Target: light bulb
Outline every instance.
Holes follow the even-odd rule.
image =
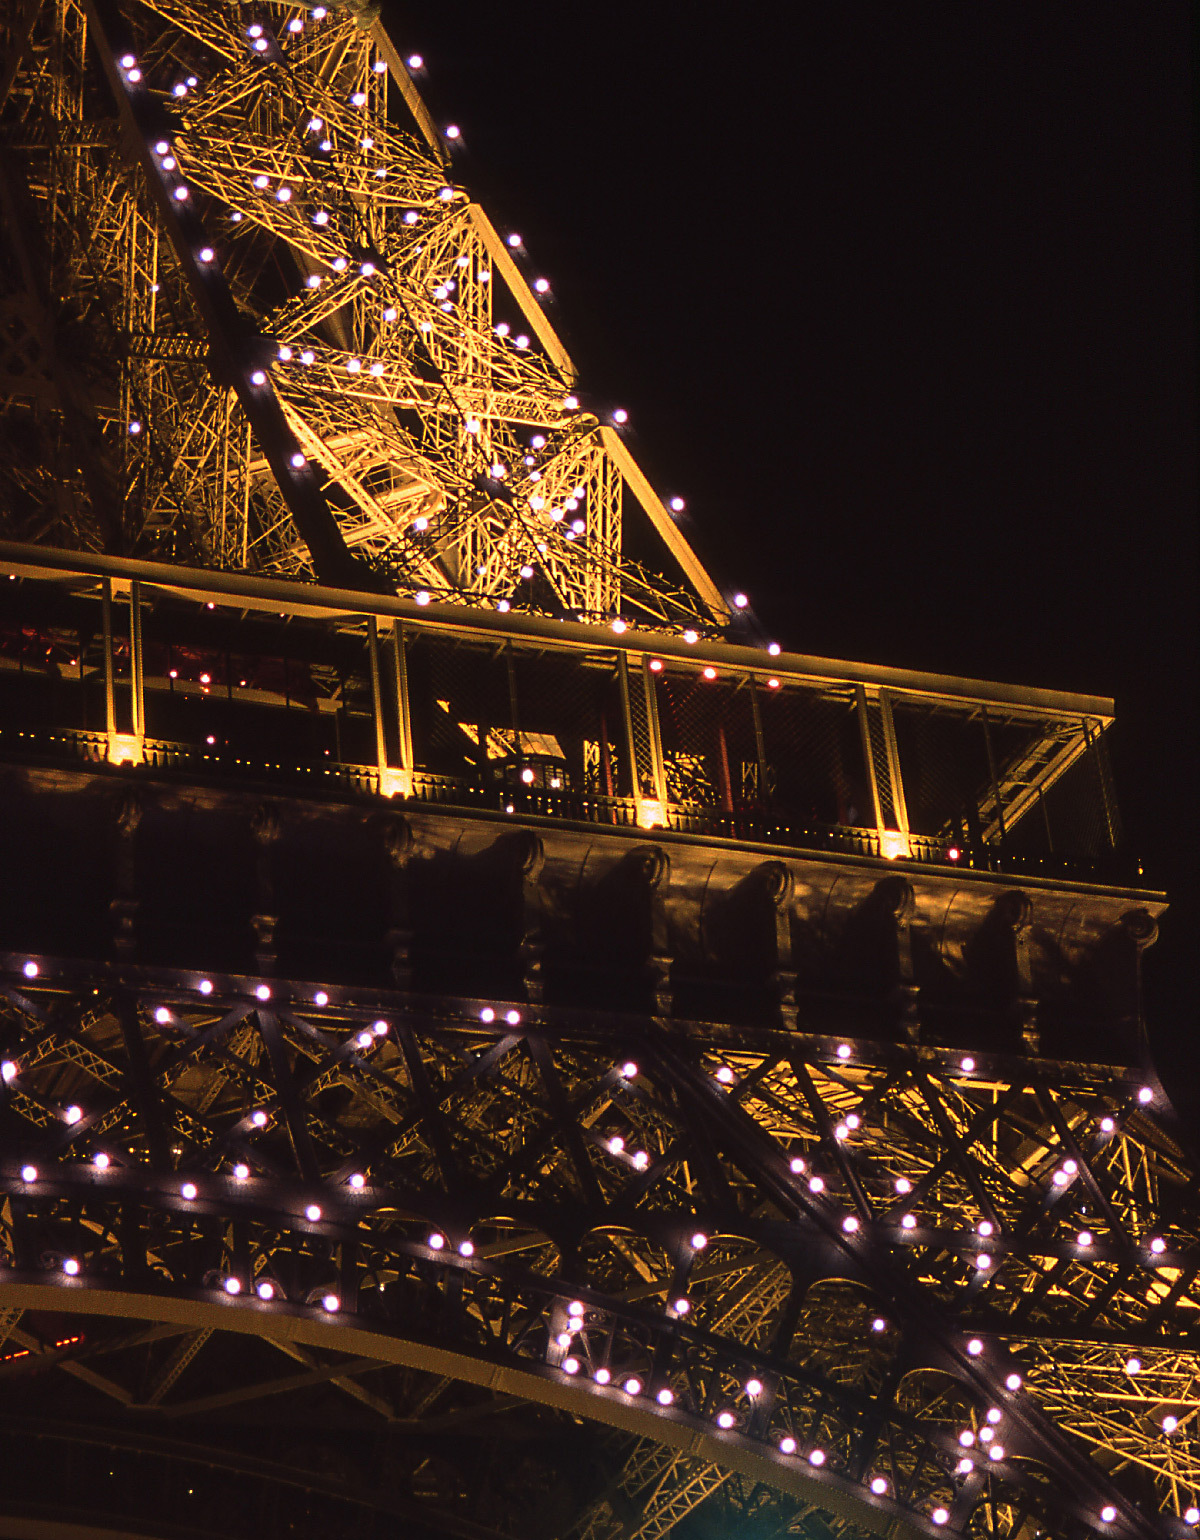
[[[298,469],[303,468],[306,463],[306,458],[302,452],[296,451],[291,457],[290,463],[294,469]]]
[[[780,1452],[786,1455],[794,1454],[796,1450],[796,1442],[794,1438],[785,1435],[779,1442],[779,1446]]]
[[[939,1506],[933,1510],[931,1516],[932,1522],[936,1525],[941,1526],[947,1523],[949,1516],[948,1510],[944,1507]]]
[[[916,1227],[916,1217],[910,1213],[907,1213],[902,1216],[900,1222],[903,1229],[910,1230]]]
[[[734,1414],[726,1409],[717,1414],[716,1421],[718,1426],[727,1430],[733,1427],[736,1422],[736,1418]]]
[[[1077,1237],[1077,1244],[1082,1248],[1090,1248],[1093,1243],[1093,1237],[1091,1232],[1085,1229],[1080,1231]]]
[[[1101,1509],[1100,1517],[1106,1523],[1111,1523],[1116,1520],[1117,1511],[1114,1505],[1108,1504]]]
[[[593,1377],[596,1383],[604,1386],[609,1384],[611,1380],[611,1372],[606,1368],[602,1367],[596,1370]]]
[[[31,1183],[37,1180],[38,1174],[37,1168],[31,1164],[25,1164],[21,1170],[21,1178],[23,1182]]]
[[[544,295],[550,290],[550,282],[542,276],[535,280],[534,287],[535,291]]]
[[[457,124],[451,124],[446,127],[445,131],[446,137],[452,140],[458,140],[461,136],[461,131]]]
[[[207,246],[202,248],[199,253],[199,259],[202,263],[209,264],[213,262],[215,258],[215,253],[213,248]]]
[[[887,1480],[881,1476],[876,1476],[871,1481],[870,1486],[873,1493],[877,1495],[884,1495],[887,1490]]]
[[[248,1179],[250,1172],[249,1166],[243,1162],[239,1162],[233,1166],[233,1176],[239,1181]]]
[[[522,239],[520,235],[514,232],[509,234],[507,238],[507,243],[510,248],[516,249],[520,247],[522,243]]]
[[[842,1227],[845,1232],[853,1234],[859,1230],[860,1226],[860,1221],[855,1215],[849,1215],[844,1218]]]
[[[808,1185],[811,1192],[816,1193],[822,1193],[825,1189],[825,1184],[823,1179],[819,1176],[814,1176],[810,1178]]]
[[[1153,1090],[1148,1086],[1142,1086],[1137,1093],[1138,1102],[1143,1105],[1149,1104],[1153,1099]]]
[[[229,1276],[224,1281],[223,1285],[225,1292],[232,1296],[240,1294],[242,1285],[239,1279],[233,1276]]]
[[[669,500],[669,506],[672,511],[678,513],[684,511],[685,506],[685,501],[682,497],[674,496]]]
[[[320,990],[314,994],[314,1004],[319,1007],[323,1007],[329,1004],[329,997],[326,991]]]
[[[408,58],[406,62],[407,66],[410,70],[421,70],[424,66],[424,61],[422,56],[418,53],[413,53]]]
[[[269,986],[264,983],[260,983],[255,990],[255,995],[258,1000],[263,1001],[268,1001],[271,997],[271,991]]]
[[[17,1064],[13,1061],[9,1060],[4,1060],[0,1065],[0,1079],[7,1084],[14,1080],[19,1072]]]
[[[261,370],[256,370],[251,375],[251,383],[256,386],[260,387],[266,385],[266,374]]]
[[[619,425],[624,425],[628,420],[628,413],[626,409],[622,408],[618,408],[613,411],[612,416],[613,421]]]
[[[183,1198],[188,1201],[194,1200],[197,1196],[198,1189],[194,1183],[187,1182],[182,1185],[180,1191]]]
[[[64,1121],[69,1125],[74,1125],[80,1122],[84,1116],[82,1110],[77,1104],[71,1104],[64,1109],[63,1116]]]
[[[363,1174],[355,1172],[349,1178],[348,1185],[355,1190],[361,1191],[365,1185],[365,1178]]]
[[[1022,1379],[1020,1375],[1014,1372],[1009,1375],[1006,1380],[1006,1386],[1009,1390],[1014,1392],[1020,1389],[1022,1383]]]
[[[702,1232],[696,1232],[691,1237],[691,1245],[694,1250],[702,1250],[706,1248],[708,1244],[708,1236]]]
[[[510,1025],[519,1025],[521,1020],[521,1015],[519,1011],[515,1009],[510,1009],[505,1014],[505,1020]]]
[[[756,1378],[751,1378],[746,1382],[745,1389],[746,1395],[751,1398],[755,1398],[761,1395],[763,1390],[763,1385],[761,1381]]]
[[[825,1452],[819,1448],[815,1448],[810,1452],[809,1459],[810,1463],[817,1467],[823,1466],[825,1462],[826,1458]]]
[[[445,1237],[439,1232],[435,1231],[430,1234],[427,1243],[430,1249],[437,1251],[443,1249],[445,1242]]]
[[[885,1332],[887,1323],[883,1317],[875,1317],[872,1322],[872,1330],[877,1333]]]
[[[573,1356],[568,1356],[563,1360],[562,1367],[567,1374],[574,1375],[578,1373],[580,1368],[580,1363],[579,1359]]]
[[[331,1292],[324,1295],[321,1303],[324,1310],[329,1313],[336,1313],[340,1308],[340,1299],[336,1294]]]
[[[462,1241],[458,1248],[459,1254],[465,1258],[469,1258],[473,1256],[475,1252],[475,1247],[473,1242],[468,1238]]]
[[[71,1257],[65,1258],[62,1265],[64,1273],[70,1276],[77,1276],[80,1270],[80,1265],[77,1259]]]
[[[157,1024],[162,1025],[168,1024],[171,1020],[171,1012],[164,1006],[158,1006],[154,1012],[154,1019]]]
[[[308,1204],[305,1210],[305,1216],[310,1222],[315,1223],[321,1219],[322,1213],[320,1206],[313,1204]]]
[[[741,609],[747,607],[749,602],[748,597],[745,593],[739,592],[733,596],[733,603],[735,607]]]
[[[633,1396],[640,1394],[642,1387],[640,1380],[635,1377],[630,1377],[624,1383],[623,1388],[626,1394]]]
[[[977,1338],[971,1338],[967,1344],[967,1352],[972,1356],[979,1356],[983,1351],[983,1342]]]
[[[961,1068],[963,1072],[968,1073],[973,1072],[976,1066],[976,1062],[973,1057],[967,1056],[961,1060]]]
[[[849,1044],[842,1043],[838,1045],[836,1052],[839,1059],[844,1061],[850,1058],[852,1050]]]

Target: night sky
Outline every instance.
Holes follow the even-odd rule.
[[[438,121],[463,126],[459,177],[483,199],[501,229],[521,231],[535,271],[554,281],[554,317],[594,402],[628,407],[636,451],[657,486],[688,498],[691,537],[726,589],[745,588],[766,631],[797,650],[1116,696],[1118,721],[1112,744],[1125,822],[1152,886],[1168,889],[1173,906],[1147,964],[1152,1043],[1168,1088],[1193,1123],[1200,1113],[1194,972],[1196,922],[1196,364],[1190,7],[1179,0],[934,4],[799,0],[751,7],[512,0],[489,6],[391,0],[386,15],[398,45],[427,59],[426,97]]]

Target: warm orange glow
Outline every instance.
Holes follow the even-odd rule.
[[[413,779],[411,770],[391,768],[380,768],[379,773],[379,794],[384,797],[411,797],[413,793]]]
[[[109,763],[137,765],[144,761],[144,749],[143,740],[140,735],[111,733],[108,737],[107,756]]]
[[[889,860],[908,857],[911,853],[907,834],[897,831],[885,830],[880,832],[880,846],[882,855]]]
[[[637,824],[644,829],[662,828],[666,826],[666,819],[665,812],[662,802],[656,799],[644,799],[637,802]]]

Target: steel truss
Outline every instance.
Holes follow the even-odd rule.
[[[851,1531],[1172,1534],[1200,1481],[1193,1439],[1198,1246],[1193,1176],[1152,1107],[1157,1090],[1121,1070],[774,1032],[742,1031],[539,1008],[363,993],[11,958],[4,987],[3,1298],[15,1308],[142,1317],[190,1328],[183,1355],[210,1352],[207,1334],[244,1333],[289,1343],[308,1366],[292,1378],[354,1381],[377,1365],[403,1365],[560,1409],[648,1443],[573,1522],[572,1535],[613,1533],[619,1493],[648,1500],[634,1533],[656,1534],[738,1473]],[[170,1363],[144,1402],[181,1415],[205,1408],[177,1398],[188,1358]],[[267,1392],[234,1386],[210,1405]]]
[[[296,5],[258,6],[252,34],[239,8],[144,0],[44,0],[9,19],[4,105],[5,320],[0,389],[13,438],[5,532],[19,538],[273,573],[371,581],[479,604],[594,617],[629,612],[662,629],[710,628],[727,620],[727,607],[612,425],[577,405],[573,368],[521,264],[478,205],[452,179],[445,140],[435,132],[406,67],[380,26],[365,32],[344,9],[318,21]],[[645,571],[622,550],[627,490],[655,527],[677,581]]]

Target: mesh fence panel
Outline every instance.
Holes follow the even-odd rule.
[[[503,655],[491,646],[426,634],[413,637],[408,648],[409,692],[415,768],[436,774],[468,779],[488,777],[491,761],[502,759],[515,749],[507,666]]]
[[[865,826],[873,819],[853,691],[822,691],[787,686],[762,692],[759,697],[770,805],[794,823]]]
[[[1036,809],[1012,836],[1015,849],[1023,852],[1026,848],[1040,849],[1041,845],[1028,843],[1038,837],[1050,843],[1055,854],[1101,859],[1113,849],[1113,834],[1119,842],[1119,829],[1116,825],[1115,806],[1111,801],[1106,811],[1105,788],[1101,781],[1106,772],[1103,744],[1094,742],[1046,792],[1042,809]],[[1110,817],[1114,825],[1110,836]]]
[[[628,795],[628,771],[620,747],[623,730],[614,656],[516,652],[513,659],[522,754],[557,757],[563,759],[570,788],[592,795]]]
[[[746,680],[705,679],[701,671],[668,671],[658,677],[656,688],[669,798],[674,802],[698,804],[730,811],[763,805],[750,682]]]
[[[978,809],[985,792],[990,800],[990,780],[985,741],[980,720],[949,713],[945,708],[913,705],[900,701],[892,702],[899,760],[910,827],[914,833],[931,836],[950,834],[961,839],[961,827],[979,829]]]

